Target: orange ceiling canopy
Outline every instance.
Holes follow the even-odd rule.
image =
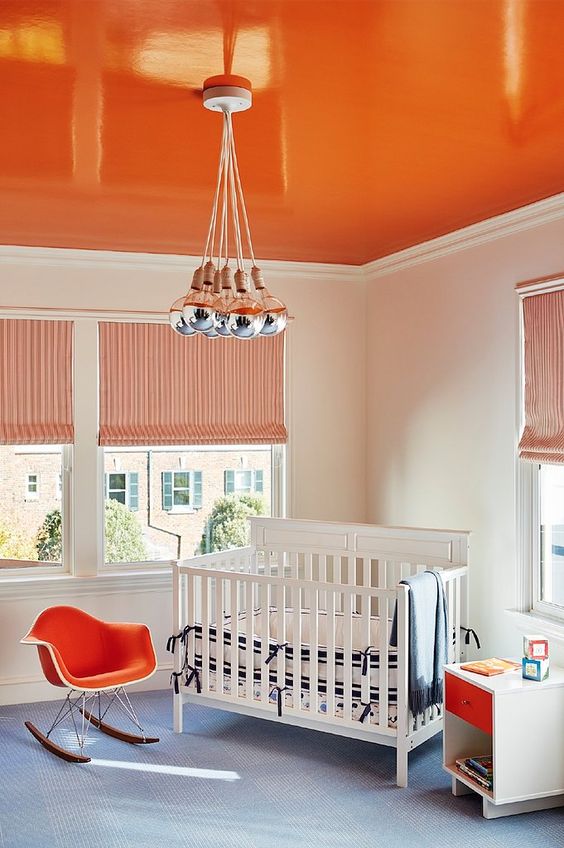
[[[258,257],[294,260],[361,263],[564,190],[564,2],[557,0],[260,0],[5,0],[0,5],[0,90],[4,120],[0,140],[0,239],[1,243],[156,252],[198,253],[207,228],[221,134],[221,120],[202,107],[201,89],[205,78],[227,72],[251,79],[254,108],[235,117],[240,166]]]

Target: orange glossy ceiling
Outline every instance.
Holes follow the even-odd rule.
[[[254,109],[235,118],[239,158],[258,256],[309,261],[361,263],[564,190],[564,0],[269,0],[222,2],[218,0],[3,0],[0,6],[0,93],[3,118],[0,133],[0,239],[1,243],[158,252],[199,253],[207,228],[221,128],[220,117],[203,109],[198,91],[204,77],[230,69],[254,81]]]

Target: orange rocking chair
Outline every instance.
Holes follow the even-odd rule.
[[[41,612],[21,643],[36,646],[45,677],[51,684],[70,689],[52,725],[45,735],[28,720],[24,725],[42,745],[54,754],[70,762],[85,763],[91,761],[83,752],[89,723],[108,735],[130,743],[138,744],[158,742],[158,738],[146,737],[124,687],[145,680],[154,675],[157,665],[155,653],[149,629],[143,624],[104,622],[77,608],[66,606],[54,606]],[[56,744],[50,737],[56,727],[70,715],[81,753],[74,753]],[[127,733],[103,721],[108,711],[113,704],[121,706],[140,734]],[[76,713],[80,714],[77,725]]]

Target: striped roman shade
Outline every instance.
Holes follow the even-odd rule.
[[[522,459],[537,462],[564,463],[564,289],[545,293],[526,296],[523,301],[524,359],[524,428],[519,445],[519,454]]]
[[[0,319],[0,444],[68,444],[74,441],[72,383],[73,329],[72,322],[51,320]]]
[[[284,421],[284,335],[245,341],[224,338],[212,340],[200,336],[184,338],[172,332],[167,324],[109,322],[100,324],[100,444],[107,446],[132,445],[239,444],[284,443],[287,437]]]

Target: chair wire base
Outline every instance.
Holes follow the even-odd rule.
[[[156,737],[147,737],[123,685],[109,691],[81,692],[70,690],[67,695],[48,731],[44,735],[30,722],[25,723],[28,729],[48,750],[64,759],[79,762],[87,762],[91,759],[84,756],[84,748],[90,726],[93,725],[106,734],[133,744],[153,743],[159,741]],[[75,755],[54,743],[51,738],[53,731],[70,716],[80,752],[79,756]],[[138,731],[139,735],[126,732],[107,724],[104,720],[113,704],[118,705]],[[102,699],[104,695],[107,700],[103,703]]]

